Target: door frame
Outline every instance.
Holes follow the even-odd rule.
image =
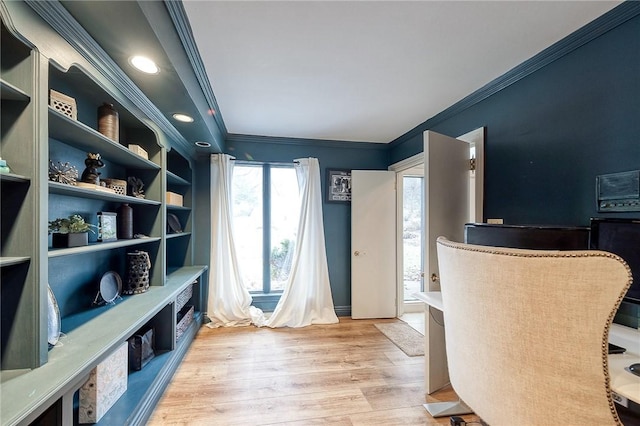
[[[388,166],[388,170],[396,172],[396,183],[397,187],[396,196],[396,283],[397,318],[408,312],[422,312],[424,308],[424,303],[420,301],[404,303],[404,297],[399,296],[404,293],[404,275],[403,268],[399,267],[403,264],[403,226],[402,221],[403,197],[403,181],[399,178],[402,173],[413,168],[424,165],[424,151]],[[474,222],[484,222],[484,168],[485,158],[484,154],[486,127],[480,127],[455,138],[469,143],[470,147],[475,147],[475,171],[472,180],[475,191],[469,191],[475,195],[469,201],[475,205],[475,212],[470,212],[470,217],[474,213]]]
[[[397,318],[408,312],[423,312],[423,302],[419,301],[405,303],[404,298],[404,271],[402,267],[404,261],[403,232],[403,225],[402,221],[403,213],[403,183],[402,174],[407,171],[413,169],[424,165],[424,154],[422,152],[392,165],[387,169],[396,172],[396,184],[397,188],[396,193],[396,286],[396,298],[397,304],[396,308]]]

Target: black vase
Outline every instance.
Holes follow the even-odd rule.
[[[127,203],[123,203],[118,209],[117,214],[117,239],[133,239],[133,209]]]

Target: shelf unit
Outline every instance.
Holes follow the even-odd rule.
[[[192,191],[193,173],[191,161],[174,149],[167,153],[167,166],[166,177],[167,191],[179,194],[183,197],[183,206],[166,204],[167,215],[174,215],[180,223],[182,229],[182,233],[171,233],[167,226],[167,271],[180,266],[193,264],[193,254],[191,250],[192,230]]]
[[[36,71],[39,60],[39,54],[13,36],[3,24],[0,30],[0,94],[1,102],[0,115],[0,154],[11,169],[11,173],[0,175],[0,247],[1,331],[1,370],[33,368],[46,361],[46,344],[42,344],[39,318],[42,307],[41,299],[43,294],[39,285],[42,273],[39,261],[44,252],[40,247],[41,239],[38,235],[41,196],[38,186],[41,156],[37,149],[39,135],[33,123],[37,116],[37,82]]]
[[[206,266],[193,265],[192,217],[194,206],[192,195],[193,174],[191,160],[166,144],[170,140],[135,104],[146,100],[131,100],[55,31],[39,20],[37,25],[18,28],[4,26],[7,12],[31,13],[27,4],[10,3],[0,8],[3,19],[0,41],[0,95],[2,102],[0,154],[13,171],[0,175],[1,193],[0,261],[2,300],[2,367],[0,371],[0,425],[29,424],[78,424],[79,390],[93,368],[138,331],[152,326],[154,330],[156,356],[143,370],[128,373],[128,390],[97,424],[140,424],[147,420],[202,323],[203,296],[207,285]],[[132,207],[135,238],[101,242],[90,232],[87,246],[52,249],[46,222],[78,213],[89,223],[98,225],[97,212],[116,212],[123,203]],[[106,166],[99,169],[101,180],[139,178],[144,184],[144,198],[50,181],[48,177],[49,164],[69,164],[82,174],[87,153],[99,153]],[[123,287],[127,286],[127,253],[136,250],[146,251],[151,259],[150,288],[144,293],[120,297],[114,303],[93,306],[102,274],[113,270],[122,277]],[[112,104],[119,114],[119,141],[114,141],[98,132],[97,108],[104,103]],[[58,305],[62,332],[57,345],[48,345],[48,287],[53,291]],[[176,339],[178,305],[188,288],[193,293],[186,304],[194,307],[194,318],[180,339]],[[77,119],[71,118],[48,105],[51,88],[76,100]],[[177,215],[184,232],[168,233],[167,224],[168,213]],[[167,205],[167,190],[183,195],[184,206]],[[47,40],[48,55],[39,52],[38,40],[27,40],[30,34]],[[149,154],[147,159],[128,149],[128,143],[140,146]]]

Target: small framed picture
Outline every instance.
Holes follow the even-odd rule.
[[[327,169],[326,173],[327,175],[326,198],[327,202],[351,202],[351,170],[337,169]]]
[[[97,240],[101,242],[117,240],[117,219],[116,221],[117,214],[113,212],[98,212],[98,236]]]

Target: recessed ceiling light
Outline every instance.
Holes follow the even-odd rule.
[[[195,142],[195,145],[199,147],[206,148],[212,147],[210,146],[212,145],[208,142],[202,141],[199,141]]]
[[[189,123],[193,122],[195,120],[190,116],[185,114],[179,113],[174,113],[173,116],[173,118],[177,120],[182,122]]]
[[[134,66],[137,69],[148,74],[155,74],[159,73],[160,69],[155,63],[154,61],[146,57],[137,55],[130,58],[129,61],[133,67]]]

